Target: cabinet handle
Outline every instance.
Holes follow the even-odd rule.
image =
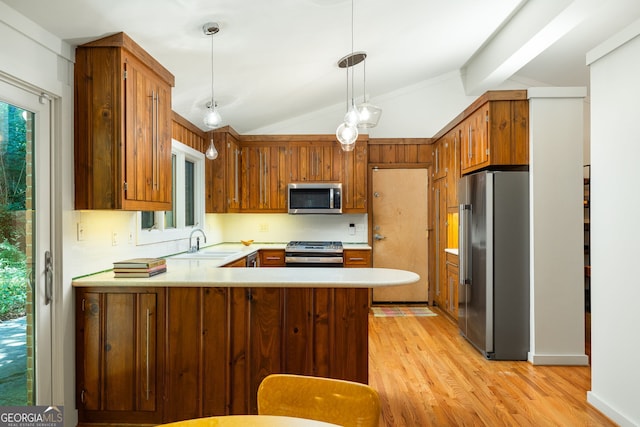
[[[159,187],[159,167],[158,163],[159,157],[158,151],[159,145],[159,92],[157,94],[155,90],[152,91],[152,182],[152,188],[156,191]]]
[[[259,207],[261,207],[262,203],[262,196],[263,198],[262,191],[262,153],[259,149],[258,152],[259,157],[258,170],[258,177],[259,197]]]
[[[85,391],[84,389],[81,391],[80,398],[81,401],[84,405],[85,401]]]
[[[234,202],[238,203],[238,188],[239,172],[238,168],[239,164],[239,150],[235,148],[235,166],[234,187]]]
[[[149,343],[150,327],[150,323],[149,319],[150,317],[150,311],[148,308],[146,311],[146,332],[145,343],[146,351],[145,355],[146,373],[146,400],[150,400],[149,399],[150,390],[149,392],[150,385],[150,374],[149,351]]]
[[[268,256],[267,255],[266,260],[281,260],[282,258],[278,256]]]
[[[435,193],[435,213],[436,225],[435,229],[436,239],[436,248],[440,248],[440,194],[440,190],[436,188]],[[435,270],[436,280],[436,284],[435,295],[440,296],[440,270],[437,266],[439,265],[439,250],[436,250],[436,266]]]
[[[263,158],[264,165],[263,168],[263,178],[262,183],[264,191],[263,192],[264,204],[266,205],[268,202],[268,157],[266,152],[265,151]]]
[[[362,257],[351,257],[347,260],[350,261],[364,261],[364,258]]]
[[[156,95],[156,110],[155,108],[156,119],[155,123],[156,127],[155,131],[156,147],[156,189],[159,189],[160,174],[159,159],[159,147],[160,143],[159,138],[159,113],[160,95],[159,91]]]

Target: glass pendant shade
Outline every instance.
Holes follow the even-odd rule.
[[[354,149],[355,145],[358,135],[358,131],[356,125],[350,125],[346,123],[343,123],[338,126],[336,133],[337,138],[341,145],[342,151],[351,151]]]
[[[209,129],[216,129],[221,125],[222,121],[221,117],[217,110],[213,107],[208,107],[208,111],[205,114],[203,122],[205,126]]]
[[[349,125],[353,126],[357,126],[359,122],[359,113],[356,107],[352,103],[344,117],[344,122]]]
[[[381,115],[382,109],[370,103],[365,101],[357,106],[358,115],[359,119],[357,127],[362,128],[371,128],[377,126],[379,120]]]
[[[207,150],[206,149],[205,155],[207,159],[212,160],[216,159],[218,156],[218,152],[215,147],[213,141],[213,139],[211,139],[210,145]]]

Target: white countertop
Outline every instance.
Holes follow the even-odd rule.
[[[167,272],[148,278],[115,278],[112,270],[73,280],[73,286],[78,287],[101,286],[130,286],[169,287],[295,287],[332,288],[336,287],[355,288],[370,288],[411,284],[419,280],[419,274],[402,270],[378,268],[323,268],[285,267],[243,268],[218,268],[209,260],[184,260],[176,261],[167,259]]]
[[[448,253],[450,253],[454,255],[459,255],[459,249],[457,248],[445,248],[445,252]]]
[[[110,270],[81,278],[73,279],[73,286],[79,287],[98,286],[110,286],[189,287],[200,286],[229,287],[325,287],[370,288],[411,284],[417,282],[420,278],[418,274],[404,270],[377,268],[326,268],[308,267],[218,268],[262,249],[285,249],[286,243],[255,243],[250,246],[244,246],[240,244],[222,244],[201,248],[201,254],[192,255],[200,258],[179,258],[185,254],[167,258],[167,272],[148,278],[114,278],[114,273]],[[356,243],[343,243],[344,249],[371,249],[369,245]],[[220,258],[207,258],[214,257],[220,252]]]

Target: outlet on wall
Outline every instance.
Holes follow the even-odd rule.
[[[112,232],[112,246],[117,246],[118,244],[118,233],[116,232]]]

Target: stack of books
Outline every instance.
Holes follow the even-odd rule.
[[[127,260],[115,262],[113,264],[114,277],[119,278],[126,278],[149,277],[165,272],[166,272],[166,260],[162,258],[135,258]]]

